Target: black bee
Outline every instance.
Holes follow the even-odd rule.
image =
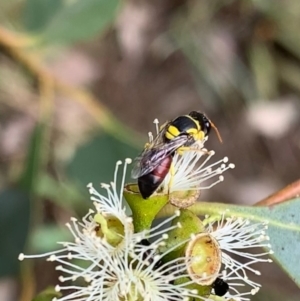
[[[143,151],[135,160],[135,164],[132,173],[132,178],[137,178],[140,192],[143,198],[146,199],[152,195],[163,181],[171,168],[173,155],[177,152],[181,152],[190,149],[193,144],[197,143],[199,148],[201,149],[205,140],[209,133],[212,127],[216,130],[218,136],[221,142],[221,138],[215,126],[202,112],[193,111],[186,115],[180,116],[173,120],[163,125],[154,140],[147,144],[146,145]]]

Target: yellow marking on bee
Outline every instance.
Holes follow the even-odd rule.
[[[204,140],[205,136],[205,133],[203,131],[199,131],[195,137],[194,136],[195,140],[199,141],[200,140]]]
[[[199,131],[195,128],[191,128],[187,130],[187,133],[193,135],[191,136],[196,136],[194,135],[198,134]]]
[[[180,134],[180,131],[174,126],[170,125],[167,129],[166,133],[165,134],[166,138],[170,140],[176,137]]]

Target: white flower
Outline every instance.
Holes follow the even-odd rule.
[[[125,182],[127,167],[132,161],[131,159],[127,158],[124,165],[122,174],[120,182],[122,182],[118,186],[118,180],[119,168],[122,164],[122,161],[117,161],[116,166],[114,173],[114,180],[109,184],[101,183],[101,187],[106,190],[106,197],[102,194],[98,193],[98,191],[94,189],[93,185],[91,183],[86,186],[89,188],[89,192],[91,195],[91,200],[96,202],[97,209],[103,214],[110,216],[113,216],[119,219],[120,221],[125,223],[127,218],[125,205],[124,207],[123,202],[123,194]]]
[[[73,237],[73,241],[60,242],[62,249],[38,255],[28,255],[20,254],[18,259],[47,257],[47,260],[58,263],[56,269],[62,273],[58,280],[62,283],[56,286],[56,290],[66,294],[59,298],[53,298],[57,301],[161,301],[167,300],[174,301],[188,300],[189,296],[201,300],[207,300],[203,297],[198,296],[198,291],[187,288],[192,281],[179,284],[174,283],[178,278],[187,277],[185,258],[178,258],[166,263],[162,263],[162,257],[187,242],[183,241],[161,254],[157,251],[168,237],[167,233],[172,230],[181,227],[180,223],[169,226],[170,222],[179,215],[179,211],[173,216],[165,220],[149,230],[134,233],[132,225],[132,218],[126,215],[122,200],[124,182],[127,165],[131,162],[127,160],[124,165],[121,182],[121,187],[118,191],[116,184],[120,162],[117,163],[114,180],[110,185],[102,185],[106,191],[107,196],[100,195],[90,184],[89,188],[94,202],[95,210],[91,210],[79,221],[73,217],[67,225]],[[115,231],[122,238],[118,244],[112,245],[105,235],[99,235],[100,227],[104,234],[107,229],[102,229],[97,220],[97,216],[103,218],[117,218],[122,231]]]
[[[252,280],[249,279],[250,274],[261,275],[260,271],[257,270],[252,266],[257,263],[270,262],[273,261],[266,256],[273,253],[266,231],[268,227],[266,223],[254,223],[246,219],[231,217],[225,218],[224,213],[219,220],[210,222],[206,226],[207,232],[211,235],[218,241],[222,254],[222,268],[221,279],[228,283],[229,287],[229,291],[225,296],[225,300],[249,300],[249,296],[257,293],[261,285]],[[246,285],[250,285],[250,291],[239,293],[237,287],[245,286]],[[261,248],[268,249],[265,251],[261,251]],[[207,221],[210,221],[207,216]]]
[[[188,296],[203,300],[207,299],[197,295],[197,291],[186,288],[189,283],[175,285],[173,281],[186,275],[186,265],[183,258],[178,258],[162,265],[161,259],[167,254],[185,242],[175,246],[162,254],[158,254],[158,249],[168,237],[167,232],[181,226],[180,224],[161,229],[180,214],[178,210],[174,215],[150,230],[133,234],[125,235],[123,243],[123,252],[117,252],[112,256],[109,244],[103,239],[97,236],[95,229],[96,224],[92,218],[92,209],[79,223],[74,217],[68,227],[75,238],[73,242],[63,242],[64,249],[39,255],[28,255],[20,254],[19,259],[29,258],[48,257],[48,261],[56,261],[59,265],[55,268],[64,274],[58,278],[62,284],[56,286],[56,290],[61,292],[68,291],[68,295],[53,299],[57,301],[76,301],[81,300],[100,301],[122,301],[126,300],[157,301],[171,300],[176,301],[188,300]],[[83,285],[81,280],[77,282],[81,278],[87,283]],[[142,244],[146,238],[149,244]],[[149,240],[155,240],[151,244]],[[79,264],[81,260],[83,265]]]
[[[169,192],[193,190],[201,191],[199,190],[209,189],[225,179],[222,174],[227,170],[234,168],[234,164],[225,164],[229,161],[227,157],[208,165],[208,161],[214,156],[215,152],[204,149],[195,149],[197,150],[185,151],[181,156],[177,152],[174,156],[173,163],[174,170],[172,175],[170,171],[162,184],[162,188],[165,193]],[[204,182],[211,180],[209,184],[205,185],[200,185]]]
[[[124,255],[113,258],[107,254],[106,264],[110,268],[106,270],[106,274],[99,277],[93,276],[89,290],[89,300],[117,301],[132,300],[143,301],[188,300],[188,297],[197,297],[197,292],[192,290],[187,289],[182,285],[175,285],[171,283],[183,274],[186,268],[185,264],[181,257],[165,264],[161,264],[161,260],[166,254],[158,254],[157,250],[160,245],[163,244],[163,240],[167,238],[166,234],[162,235],[148,246],[140,243],[135,245],[133,254],[132,249],[129,245]],[[159,225],[155,230],[147,231],[147,238],[150,239],[158,235],[156,231],[166,231],[158,229],[163,225]],[[175,217],[172,217],[169,221]]]

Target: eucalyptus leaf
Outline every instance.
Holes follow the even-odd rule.
[[[119,2],[118,0],[79,0],[81,1],[76,1],[66,6],[58,12],[41,33],[40,38],[42,42],[51,43],[61,43],[66,44],[90,38],[98,34],[109,25],[112,21],[114,19]]]
[[[240,206],[225,204],[200,202],[188,209],[199,215],[208,214],[212,215],[225,212],[229,216],[231,215],[246,218],[258,222],[269,222],[268,235],[270,238],[270,243],[274,252],[273,257],[276,262],[280,265],[298,286],[300,286],[300,266],[299,262],[300,242],[300,197],[292,200],[269,207],[256,207]]]

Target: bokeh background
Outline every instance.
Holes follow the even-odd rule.
[[[148,131],[153,130],[153,118],[165,121],[193,110],[204,111],[217,126],[224,141],[221,145],[213,131],[206,146],[216,151],[216,158],[227,156],[237,167],[225,174],[225,181],[201,195],[203,200],[251,205],[299,178],[300,163],[300,34],[300,0],[126,0],[0,0],[0,301],[13,300],[30,301],[36,293],[57,282],[57,275],[52,264],[43,260],[17,262],[19,252],[38,253],[56,249],[56,242],[69,238],[65,225],[71,216],[82,216],[90,204],[85,186],[91,181],[96,185],[112,180],[115,161],[138,155],[146,140]],[[262,291],[251,300],[259,301],[300,300],[300,290],[276,265],[263,266]],[[299,256],[300,250],[295,250],[295,256]]]

